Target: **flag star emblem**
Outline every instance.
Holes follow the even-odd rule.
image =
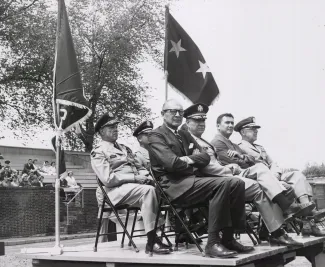
[[[209,68],[206,63],[201,63],[203,62],[199,61],[200,67],[196,72],[197,73],[201,72],[203,76],[204,79],[205,77],[207,72],[211,72]]]
[[[181,46],[181,38],[176,44],[175,42],[171,40],[172,46],[173,46],[170,50],[169,52],[175,52],[176,55],[178,59],[179,56],[179,53],[183,51],[185,51],[187,50],[182,47]]]

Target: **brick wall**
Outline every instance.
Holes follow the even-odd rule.
[[[54,189],[42,188],[0,188],[0,237],[33,236],[31,235],[43,234],[53,232],[55,220],[55,204]]]

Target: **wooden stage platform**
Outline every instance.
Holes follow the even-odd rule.
[[[212,266],[230,266],[253,267],[280,267],[295,259],[296,256],[304,256],[311,262],[313,267],[325,267],[325,255],[323,252],[323,245],[325,238],[309,237],[304,237],[293,235],[295,239],[303,242],[305,246],[298,249],[289,248],[282,246],[275,246],[271,247],[268,243],[264,242],[260,245],[255,247],[255,251],[250,253],[238,255],[236,258],[226,259],[203,257],[194,245],[190,245],[189,250],[182,246],[178,248],[180,250],[167,255],[154,255],[150,258],[144,251],[146,239],[142,238],[136,238],[135,241],[141,252],[137,253],[130,247],[120,248],[119,242],[111,242],[99,244],[98,251],[94,253],[92,245],[75,247],[75,251],[66,251],[62,254],[52,256],[45,253],[21,254],[21,257],[33,259],[33,266],[46,267],[128,267],[134,266],[139,267],[151,267],[156,266],[167,267]],[[241,243],[252,244],[246,237],[242,238]],[[203,250],[205,245],[202,245]]]

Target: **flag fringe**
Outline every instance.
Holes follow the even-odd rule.
[[[73,128],[80,123],[84,122],[86,120],[91,116],[92,112],[87,106],[70,101],[66,100],[58,99],[56,99],[56,103],[68,106],[73,106],[77,107],[81,109],[88,109],[88,110],[87,114],[63,130],[62,129],[62,133],[66,133],[67,132]]]

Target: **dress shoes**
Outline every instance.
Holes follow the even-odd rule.
[[[315,223],[308,220],[302,220],[303,224],[303,226],[301,230],[301,234],[304,236],[308,236],[313,235],[311,236],[321,237],[325,236],[325,230],[323,230],[319,229]]]
[[[232,258],[237,256],[239,254],[235,251],[230,250],[225,247],[219,242],[211,246],[207,245],[205,248],[205,252],[206,256],[214,258],[216,257],[225,258]]]
[[[158,254],[168,254],[170,253],[169,246],[168,248],[164,248],[161,244],[159,244],[156,242],[153,246],[153,253]],[[147,242],[145,252],[147,255],[150,251],[150,246]]]
[[[288,209],[283,212],[283,214],[285,221],[287,221],[291,219],[293,217],[297,217],[306,216],[315,208],[315,204],[312,202],[305,203],[301,204],[298,204],[294,202],[294,203],[291,204]]]
[[[172,252],[173,250],[172,246],[166,244],[162,242],[162,241],[157,235],[156,237],[155,242],[161,246],[163,248],[168,249],[170,249],[168,250]]]
[[[234,239],[233,239],[229,241],[222,241],[223,246],[230,250],[235,251],[239,253],[246,253],[250,252],[254,250],[254,247],[250,246],[245,246],[238,242]]]
[[[293,239],[286,234],[284,234],[278,237],[274,237],[271,235],[269,239],[270,245],[273,246],[275,245],[282,246],[280,245],[292,247],[293,246],[303,246],[303,243],[298,242]]]
[[[313,209],[307,216],[308,218],[312,218],[317,224],[317,222],[321,222],[324,219],[325,215],[325,209],[319,210]]]

